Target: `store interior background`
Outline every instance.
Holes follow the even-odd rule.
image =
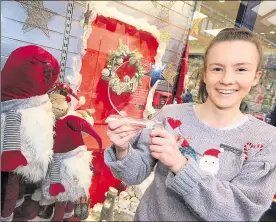
[[[276,2],[274,1],[202,1],[199,7],[194,14],[193,23],[189,38],[189,68],[185,80],[185,86],[191,88],[193,97],[197,102],[197,92],[199,81],[200,66],[201,68],[203,63],[202,57],[207,46],[211,40],[220,30],[229,27],[240,26],[240,19],[243,17],[243,23],[241,26],[245,26],[258,35],[262,40],[264,48],[264,54],[263,75],[259,85],[251,90],[250,95],[243,101],[247,103],[249,112],[258,112],[265,113],[270,112],[275,104],[276,94],[276,11]]]

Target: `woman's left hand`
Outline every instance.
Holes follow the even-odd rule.
[[[187,161],[186,157],[183,156],[179,150],[175,137],[175,136],[170,133],[164,129],[160,128],[159,128],[152,130],[150,133],[150,149],[152,156],[156,159],[157,159],[169,168],[172,172],[176,174],[186,165]]]

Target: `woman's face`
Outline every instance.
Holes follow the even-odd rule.
[[[207,102],[212,102],[217,107],[221,109],[237,108],[238,109],[242,100],[249,92],[252,86],[257,84],[262,73],[260,71],[256,72],[259,61],[259,55],[256,47],[253,43],[244,41],[227,41],[225,42],[217,43],[211,47],[207,57],[206,71],[204,75],[204,80],[208,94]]]

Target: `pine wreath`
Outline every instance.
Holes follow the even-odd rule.
[[[114,51],[109,51],[107,62],[107,67],[102,70],[102,79],[110,82],[109,84],[113,92],[114,92],[118,95],[120,95],[125,92],[135,92],[142,79],[146,72],[143,68],[141,64],[141,60],[143,57],[141,53],[138,50],[130,51],[128,46],[122,44],[122,40],[120,38],[118,48]],[[135,66],[136,70],[136,71],[135,75],[131,78],[127,74],[123,79],[123,83],[115,72],[118,68],[120,66],[124,63],[125,60],[127,60],[129,64]]]

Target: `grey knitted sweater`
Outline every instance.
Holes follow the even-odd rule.
[[[131,142],[127,156],[122,160],[117,160],[113,147],[108,148],[105,152],[105,162],[111,169],[115,176],[130,185],[139,184],[155,169],[155,177],[153,182],[146,191],[136,212],[135,220],[140,221],[196,221],[200,220],[215,221],[257,221],[269,207],[276,189],[276,128],[265,123],[249,115],[247,120],[234,127],[226,129],[215,129],[204,124],[197,118],[192,104],[176,104],[167,106],[158,116],[158,120],[162,121],[165,128],[172,133],[183,136],[186,140],[179,139],[182,154],[188,156],[188,163],[176,176],[164,165],[152,157],[149,151],[149,139],[148,130],[144,130]]]

